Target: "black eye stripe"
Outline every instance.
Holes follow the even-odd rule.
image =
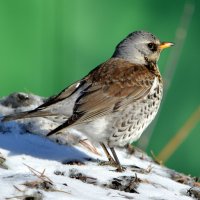
[[[147,45],[150,50],[152,51],[156,51],[157,49],[157,45],[154,43],[148,43]]]

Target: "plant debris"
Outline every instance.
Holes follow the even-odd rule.
[[[109,184],[105,184],[104,186],[105,186],[112,189],[126,192],[133,193],[137,193],[139,194],[137,190],[136,190],[138,187],[141,181],[137,176],[135,173],[135,176],[121,176],[117,178],[113,178],[110,182]]]
[[[45,170],[42,171],[44,172],[40,172],[25,164],[33,174],[37,177],[38,177],[38,179],[34,181],[31,181],[23,183],[22,185],[26,186],[30,188],[34,188],[39,189],[46,191],[52,191],[63,192],[68,194],[68,192],[63,191],[56,189],[56,188],[53,183],[53,181],[45,175],[44,176]]]
[[[7,169],[8,169],[8,167],[5,163],[6,159],[1,153],[0,151],[0,168]]]
[[[186,192],[190,195],[188,196],[194,197],[199,200],[200,200],[200,188],[198,187],[192,187]]]
[[[62,176],[66,176],[66,173],[63,171],[56,170],[55,172],[54,170],[54,174],[60,176],[58,175]]]
[[[48,191],[55,191],[55,187],[54,186],[51,182],[43,180],[34,180],[36,181],[31,181],[23,183],[23,185],[24,185],[30,188],[34,188],[43,190]]]
[[[77,172],[79,171],[75,169],[71,169],[69,172],[69,177],[75,179],[77,179],[85,183],[96,185],[97,183],[97,179],[92,177],[87,176],[79,172]]]
[[[33,192],[33,194],[31,194],[27,195],[29,194],[17,196],[5,198],[5,200],[17,200],[15,199],[24,200],[42,200],[43,198],[43,194],[39,191],[35,191],[37,192]]]
[[[63,161],[62,164],[71,165],[76,165],[81,166],[79,165],[84,165],[86,164],[82,161],[78,160],[73,160],[71,161]]]
[[[169,173],[171,177],[171,179],[179,183],[185,184],[191,186],[191,187],[198,183],[198,179],[197,177],[193,177],[185,175],[181,173],[179,173],[173,170],[169,170]]]

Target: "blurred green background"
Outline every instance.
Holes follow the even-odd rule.
[[[162,74],[165,74],[166,67],[175,71],[174,76],[170,76],[169,80],[171,84],[164,101],[157,121],[146,131],[138,145],[146,147],[141,141],[151,140],[147,143],[147,153],[152,149],[156,156],[183,125],[200,104],[200,68],[199,64],[200,10],[200,1],[168,0],[169,1],[145,0],[108,0],[0,0],[0,86],[0,96],[6,96],[13,92],[31,92],[43,96],[50,96],[57,93],[71,83],[84,76],[93,68],[110,57],[117,43],[132,31],[139,30],[144,30],[152,32],[164,41],[180,42],[181,44],[174,47],[163,52],[159,61],[159,66]],[[187,138],[170,158],[166,163],[166,165],[184,173],[200,176],[200,158],[199,154],[200,128],[199,122],[192,130]],[[177,34],[182,32],[182,41],[177,40]],[[184,14],[184,10],[189,4],[189,11]],[[185,29],[181,29],[182,25]],[[177,66],[169,66],[174,64]]]

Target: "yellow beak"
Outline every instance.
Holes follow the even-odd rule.
[[[174,46],[174,43],[168,42],[163,42],[159,45],[159,49],[162,50],[169,47]]]

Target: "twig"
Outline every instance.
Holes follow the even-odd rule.
[[[23,196],[18,196],[10,197],[4,198],[7,200],[14,199],[18,198],[16,199],[21,199],[25,197],[24,194]]]
[[[13,185],[14,188],[20,192],[24,192],[22,190],[17,187],[18,186]]]
[[[28,167],[31,172],[40,179],[44,181],[47,181],[43,178],[46,178],[50,183],[54,183],[53,182],[50,178],[45,175],[44,176],[45,168],[42,173],[36,170],[24,163],[23,164]]]
[[[158,159],[158,156],[157,158],[152,150],[150,152],[153,158],[154,162],[155,162],[160,165],[164,164],[163,163],[162,161]]]
[[[38,171],[24,163],[22,163],[26,166],[27,166],[30,171],[37,177],[44,182],[49,182],[53,187],[53,182],[50,178],[45,175],[44,176],[45,170],[45,169],[41,172]],[[70,194],[70,193],[65,191],[54,189],[53,190],[53,191],[58,192],[67,193],[65,194]],[[29,182],[30,185],[30,183],[34,185],[35,184],[38,182]],[[27,186],[27,182],[26,184],[22,184],[25,185]]]

